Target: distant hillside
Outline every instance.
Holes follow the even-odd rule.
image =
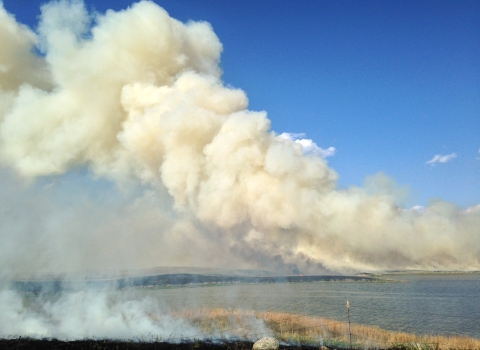
[[[128,287],[155,287],[159,288],[184,286],[187,287],[193,287],[202,285],[231,284],[284,283],[296,283],[326,281],[341,281],[345,282],[352,281],[375,282],[381,280],[377,278],[362,276],[256,276],[252,276],[212,274],[203,274],[175,273],[150,276],[104,279],[92,279],[83,281],[65,280],[60,279],[43,281],[38,280],[32,281],[15,281],[11,283],[13,288],[20,291],[37,293],[44,292],[58,292],[64,290],[74,289],[79,286],[96,287],[104,288],[108,287],[121,289]]]

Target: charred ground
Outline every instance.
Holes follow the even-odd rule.
[[[59,350],[67,349],[78,350],[128,350],[132,349],[147,350],[161,349],[196,350],[205,350],[209,349],[216,350],[224,349],[233,350],[251,350],[253,346],[253,342],[244,341],[226,342],[204,342],[180,343],[176,344],[160,342],[150,342],[146,343],[140,342],[130,342],[110,341],[104,340],[100,341],[90,340],[66,341],[52,340],[37,340],[25,338],[18,338],[20,339],[0,340],[0,349],[29,349],[44,350],[48,349]],[[318,349],[318,346],[298,345],[280,345],[280,350],[287,349],[304,349],[309,350]]]

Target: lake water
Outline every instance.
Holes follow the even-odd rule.
[[[331,318],[347,321],[346,301],[349,301],[352,322],[379,326],[389,330],[411,332],[419,334],[433,334],[466,335],[480,339],[480,274],[474,274],[412,274],[386,275],[382,277],[396,280],[397,282],[369,283],[365,282],[335,282],[289,283],[217,286],[147,290],[137,290],[138,297],[147,296],[160,300],[171,308],[176,310],[206,307],[211,308],[243,309],[261,311],[278,311]]]

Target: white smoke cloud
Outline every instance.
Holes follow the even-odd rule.
[[[446,163],[457,157],[458,156],[454,153],[450,153],[452,154],[444,155],[436,155],[430,160],[425,163],[433,165],[436,163]]]
[[[222,45],[209,24],[202,22],[180,23],[152,2],[142,1],[123,11],[89,15],[81,2],[61,0],[43,6],[37,34],[17,22],[1,8],[0,38],[7,37],[0,56],[0,66],[10,66],[8,72],[0,76],[0,154],[4,164],[34,183],[25,190],[13,175],[8,175],[13,183],[11,200],[2,200],[16,214],[0,224],[0,260],[8,275],[88,271],[102,265],[107,269],[122,269],[169,265],[234,266],[248,268],[269,268],[286,273],[391,269],[395,268],[476,269],[480,268],[480,214],[476,211],[464,213],[453,204],[440,201],[433,202],[422,210],[403,210],[400,205],[406,192],[382,174],[367,179],[365,188],[337,189],[337,173],[323,159],[334,154],[335,148],[322,149],[302,135],[274,134],[265,112],[248,111],[248,98],[243,91],[224,86],[219,65]],[[59,181],[78,169],[88,169],[96,177],[113,181],[120,189],[113,187],[108,192],[118,201],[100,203],[93,194],[63,207],[61,198],[70,198],[66,188],[51,198],[43,192],[56,187],[38,189],[34,178],[50,177]],[[38,45],[45,56],[33,55],[33,45]]]
[[[180,335],[189,336],[203,333],[188,324],[183,320],[169,316],[154,300],[147,298],[139,300],[121,300],[121,296],[96,290],[67,293],[51,301],[43,302],[37,307],[25,307],[22,297],[18,294],[10,290],[2,290],[0,294],[0,337],[5,338],[14,337],[19,335],[37,338],[55,338],[61,340],[84,339],[134,339],[151,340],[173,338]]]
[[[47,339],[52,338],[66,341],[91,339],[104,340],[102,339],[147,342],[158,341],[177,343],[187,340],[226,339],[254,340],[260,334],[271,334],[272,332],[262,319],[257,318],[253,312],[241,312],[234,317],[228,317],[227,324],[215,329],[215,324],[210,324],[208,330],[201,328],[193,315],[207,311],[187,308],[195,301],[184,294],[180,300],[188,305],[179,305],[167,290],[156,290],[151,293],[146,290],[113,290],[93,288],[85,288],[80,290],[54,294],[50,293],[41,294],[35,297],[6,289],[0,289],[0,338],[7,339],[22,337]],[[250,334],[245,334],[248,328]]]

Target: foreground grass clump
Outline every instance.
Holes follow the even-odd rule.
[[[200,328],[203,332],[202,337],[214,339],[225,338],[238,338],[254,340],[266,336],[273,336],[288,344],[300,344],[323,345],[341,348],[350,348],[350,336],[347,322],[319,317],[314,317],[276,312],[257,312],[241,310],[209,309],[185,311],[176,315],[187,319],[194,325]],[[461,349],[480,349],[480,340],[464,336],[418,335],[409,333],[389,331],[376,327],[357,324],[351,324],[351,336],[353,348],[370,349],[434,350]]]

